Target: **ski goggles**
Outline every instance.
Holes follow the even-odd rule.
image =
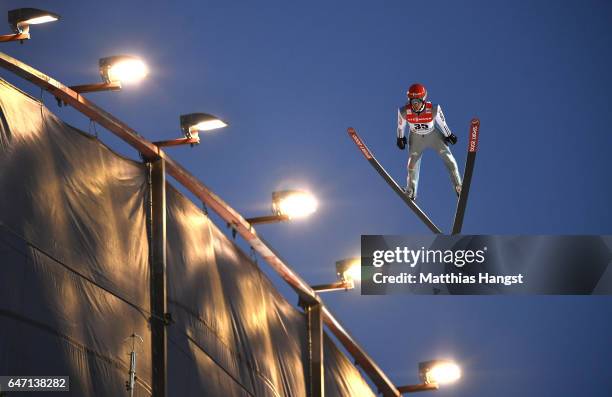
[[[423,106],[424,102],[423,99],[419,98],[411,98],[410,101],[411,107],[414,109],[419,109]]]

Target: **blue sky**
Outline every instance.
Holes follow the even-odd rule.
[[[611,234],[612,178],[609,171],[612,115],[607,94],[611,92],[612,4],[604,1],[569,2],[453,1],[421,2],[396,1],[226,2],[182,1],[179,6],[160,1],[30,1],[28,5],[61,13],[62,22],[34,27],[30,42],[3,44],[2,50],[70,85],[98,81],[97,58],[120,53],[138,54],[148,61],[151,71],[149,80],[118,93],[91,94],[91,99],[151,140],[168,139],[178,134],[178,115],[196,111],[211,112],[229,121],[231,127],[204,137],[196,148],[172,148],[171,154],[246,217],[268,213],[273,189],[308,186],[320,196],[321,210],[308,221],[259,227],[259,232],[313,285],[334,279],[334,261],[359,253],[360,234],[424,234],[429,233],[360,156],[345,132],[348,126],[355,127],[393,177],[404,180],[406,155],[395,147],[396,108],[404,102],[405,89],[416,80],[428,86],[431,101],[442,104],[449,125],[460,140],[453,150],[462,170],[470,118],[481,118],[481,142],[463,232],[477,234]],[[329,307],[397,384],[416,382],[416,362],[438,356],[453,356],[465,365],[465,379],[437,396],[589,395],[607,396],[612,388],[609,372],[612,301],[606,297],[367,297],[355,292],[325,296]],[[450,228],[455,200],[444,166],[432,151],[423,158],[418,202],[445,231]],[[88,121],[71,109],[58,109],[48,93],[45,103],[69,123],[88,131]],[[135,152],[98,127],[101,139],[119,152],[135,157]],[[0,12],[25,5],[22,1],[4,0]],[[18,83],[38,96],[37,88]],[[19,81],[0,71],[11,82]]]

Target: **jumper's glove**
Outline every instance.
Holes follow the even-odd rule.
[[[451,133],[450,135],[444,138],[445,143],[448,145],[449,143],[453,145],[454,145],[457,143],[457,139],[456,135],[455,135]]]
[[[406,137],[403,137],[399,138],[398,136],[397,141],[397,145],[400,150],[404,150],[406,146],[407,142],[407,141]]]

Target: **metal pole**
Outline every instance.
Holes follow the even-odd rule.
[[[192,146],[195,145],[199,144],[200,142],[199,138],[176,138],[178,139],[159,141],[153,142],[153,144],[159,147],[162,147],[175,146],[188,144]]]
[[[324,359],[323,340],[323,326],[322,309],[321,304],[306,304],[304,308],[307,316],[308,341],[309,355],[309,381],[310,397],[324,397],[324,367],[323,363]]]
[[[130,366],[129,373],[128,388],[130,395],[130,397],[133,397],[134,393],[135,382],[136,366],[136,354],[134,350],[133,349],[130,353]]]
[[[149,193],[150,197],[150,282],[151,326],[152,374],[152,397],[167,397],[167,340],[166,329],[167,323],[166,270],[166,219],[165,160],[158,159],[149,163],[150,181]]]
[[[247,218],[244,220],[252,225],[261,224],[277,223],[280,222],[289,221],[290,219],[288,215],[266,215],[268,216],[264,216],[249,218]]]
[[[347,291],[354,288],[354,284],[348,282],[342,281],[327,284],[313,285],[312,289],[318,293],[330,292],[337,291]]]
[[[16,34],[0,35],[0,42],[19,41],[17,40],[21,41],[30,39],[30,34],[28,33],[20,33]]]
[[[408,385],[404,386],[400,386],[397,388],[399,392],[403,394],[410,393],[420,392],[425,391],[431,391],[440,389],[437,383],[428,383],[426,384]]]
[[[113,82],[109,83],[100,83],[86,84],[70,86],[70,89],[80,94],[84,93],[106,91],[118,91],[122,89],[121,83],[117,82]]]

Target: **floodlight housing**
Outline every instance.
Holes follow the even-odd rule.
[[[316,198],[309,192],[302,190],[285,190],[281,191],[276,191],[272,193],[272,210],[275,215],[287,215],[290,219],[297,218],[303,218],[309,216],[317,210],[318,204]]]
[[[451,383],[457,380],[461,377],[461,370],[457,364],[449,360],[431,360],[429,361],[419,363],[419,377],[424,384],[444,384]]]
[[[354,257],[341,260],[336,262],[336,269],[337,275],[339,280],[354,287],[354,282],[361,280],[361,257]]]
[[[360,262],[361,263],[360,257],[354,257],[341,260],[336,262],[336,270],[338,281],[330,284],[322,284],[310,286],[314,291],[318,293],[337,291],[346,291],[355,288],[355,280],[361,280]]]
[[[148,73],[148,69],[145,63],[137,57],[126,55],[119,55],[99,59],[99,69],[103,82],[101,83],[86,84],[70,86],[71,89],[79,94],[94,92],[109,91],[120,91],[122,88],[122,83],[134,83],[144,78]],[[58,104],[62,107],[62,102],[58,100]]]
[[[192,113],[190,114],[185,114],[180,116],[180,124],[184,137],[170,140],[154,142],[153,143],[158,146],[174,146],[188,144],[192,147],[200,143],[199,131],[207,131],[227,126],[228,124],[215,116],[205,113]],[[260,217],[256,218],[252,218],[253,223],[269,223],[279,220],[273,219],[268,219],[271,217]]]
[[[34,8],[21,8],[8,11],[8,21],[13,32],[17,34],[28,33],[30,25],[39,24],[56,21],[60,19],[60,15],[50,12]]]
[[[229,124],[213,115],[205,113],[192,113],[188,114],[180,115],[180,123],[181,129],[187,137],[197,135],[198,131],[208,131],[225,127]]]
[[[116,55],[99,59],[99,68],[100,74],[104,82],[108,84],[113,83],[136,83],[148,75],[148,68],[144,62],[140,58],[129,55]]]

